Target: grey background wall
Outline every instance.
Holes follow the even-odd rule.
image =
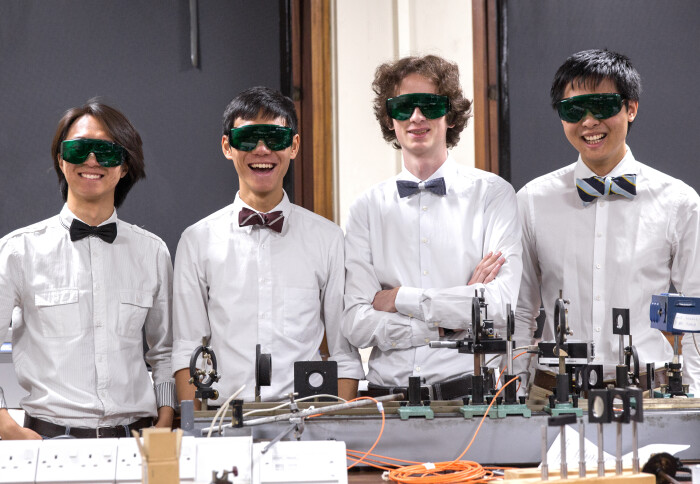
[[[685,181],[700,191],[700,144],[697,91],[697,85],[700,78],[700,3],[695,0],[675,0],[671,2],[652,0],[503,0],[507,21],[508,66],[507,70],[510,105],[510,158],[511,180],[516,190],[533,178],[575,161],[578,155],[564,137],[560,121],[550,106],[549,91],[554,73],[567,57],[577,51],[594,48],[605,48],[623,53],[629,57],[642,76],[643,87],[638,116],[628,137],[628,144],[637,159]]]
[[[229,100],[243,89],[258,84],[280,89],[281,75],[280,37],[281,33],[280,0],[208,0],[199,2],[199,68],[192,67],[190,60],[190,17],[188,0],[51,0],[3,0],[0,4],[0,237],[16,229],[57,214],[63,204],[50,157],[50,145],[58,121],[66,110],[96,96],[124,112],[143,137],[147,178],[135,185],[119,211],[119,217],[155,233],[166,241],[173,257],[182,229],[231,202],[237,189],[237,178],[231,162],[223,157],[220,146],[222,113]]]

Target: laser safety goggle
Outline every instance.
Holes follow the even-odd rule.
[[[619,113],[622,107],[623,101],[621,95],[614,93],[605,93],[601,94],[589,94],[576,96],[564,99],[556,103],[557,111],[560,119],[572,123],[580,121],[589,111],[595,119],[607,119]]]
[[[254,150],[260,140],[272,151],[278,151],[283,150],[291,146],[293,138],[292,129],[288,127],[268,124],[258,124],[254,125],[248,125],[231,129],[229,140],[230,145],[237,150],[246,151],[250,151]]]
[[[446,115],[450,108],[449,97],[440,95],[425,93],[411,93],[387,99],[386,103],[387,113],[392,118],[401,121],[409,119],[414,112],[415,108],[419,108],[423,115],[429,119],[436,119]]]
[[[126,160],[126,149],[119,144],[108,141],[96,139],[82,139],[66,140],[61,143],[61,156],[63,160],[72,164],[83,164],[92,152],[95,156],[97,161],[102,167],[115,167],[120,165]]]

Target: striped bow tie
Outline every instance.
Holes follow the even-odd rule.
[[[427,190],[437,195],[442,196],[446,195],[446,185],[443,177],[439,177],[425,182],[416,182],[404,180],[397,180],[396,182],[399,195],[402,198],[409,196],[421,190]]]
[[[259,225],[270,228],[272,230],[278,233],[282,231],[284,219],[283,213],[282,211],[278,211],[266,213],[260,213],[249,209],[244,206],[239,213],[239,226],[241,227]]]
[[[595,176],[588,178],[581,179],[577,178],[576,183],[577,191],[585,207],[594,201],[599,197],[612,194],[619,195],[632,199],[636,194],[636,174],[625,174],[625,175],[614,177],[603,177]]]

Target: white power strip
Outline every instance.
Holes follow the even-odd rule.
[[[189,437],[183,437],[180,458],[180,482],[209,484],[212,480],[212,472],[216,472],[219,477],[236,466],[239,476],[229,475],[228,480],[233,484],[263,484],[304,483],[347,484],[345,442],[329,441],[289,441],[277,442],[265,455],[260,452],[268,443],[252,444],[252,437],[219,437],[210,439]],[[0,484],[10,484],[117,483],[121,484],[141,482],[142,474],[141,456],[133,438],[120,439],[58,439],[39,441],[0,441]]]
[[[223,471],[231,471],[234,466],[238,469],[238,476],[229,475],[229,480],[236,484],[252,484],[252,437],[221,437],[205,439],[206,438],[197,439],[196,472],[196,482],[212,483],[212,471],[216,471],[219,477],[223,476]]]
[[[78,483],[86,482],[95,483],[114,483],[117,463],[117,447],[118,439],[54,439],[42,441],[39,450],[38,462],[35,482],[45,484]]]
[[[253,444],[253,465],[254,477],[253,484],[283,484],[302,483],[347,484],[346,453],[345,443],[341,441],[281,441],[274,444],[264,455],[262,451],[268,444],[264,442]]]
[[[35,479],[39,449],[42,441],[38,440],[18,441],[4,441],[0,440],[0,483],[5,484],[9,483],[18,484],[25,484],[34,483]]]

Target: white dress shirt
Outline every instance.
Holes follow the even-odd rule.
[[[619,361],[618,350],[619,336],[612,334],[612,308],[629,308],[633,342],[639,354],[641,372],[646,362],[654,362],[657,369],[672,359],[672,348],[661,332],[650,327],[649,309],[652,295],[668,292],[670,282],[687,296],[700,296],[700,199],[695,191],[683,182],[636,161],[628,147],[625,156],[609,175],[637,174],[637,195],[631,200],[618,195],[603,197],[584,207],[577,193],[575,179],[593,176],[593,172],[580,159],[573,164],[531,181],[518,192],[519,211],[523,222],[523,275],[516,317],[518,340],[528,344],[536,325],[535,320],[542,302],[547,316],[542,340],[554,340],[553,317],[554,303],[562,288],[564,299],[570,300],[568,307],[569,325],[573,332],[571,340],[592,341],[595,345],[595,364],[605,364],[606,378],[614,377],[614,367]],[[684,382],[694,383],[694,394],[700,390],[698,355],[690,333],[683,337]]]
[[[263,400],[279,400],[293,390],[294,361],[319,361],[319,349],[325,330],[332,362],[337,361],[339,378],[362,379],[363,373],[358,352],[347,343],[340,330],[344,281],[342,232],[337,225],[303,208],[290,203],[285,192],[282,202],[270,212],[281,210],[285,218],[281,234],[260,226],[239,227],[238,214],[243,207],[249,208],[237,194],[234,203],[205,218],[184,231],[177,249],[174,284],[174,334],[173,371],[189,367],[190,356],[205,336],[209,340],[217,359],[221,380],[212,386],[219,391],[219,399],[209,401],[220,405],[241,386],[247,385],[238,398],[254,399],[256,344],[261,344],[261,352],[272,354],[272,385],[261,389]]]
[[[503,329],[506,304],[516,304],[522,267],[520,233],[515,194],[512,186],[496,175],[459,165],[449,157],[429,179],[444,177],[447,192],[444,197],[425,190],[404,198],[398,196],[396,180],[420,181],[404,168],[400,174],[371,188],[352,204],[346,230],[346,283],[344,331],[351,343],[359,347],[373,347],[369,363],[368,380],[378,385],[407,386],[409,376],[421,376],[429,384],[473,371],[473,356],[459,353],[452,349],[430,349],[429,341],[439,339],[437,327],[464,330],[471,324],[471,303],[476,289],[484,288],[489,317],[493,319],[497,327]],[[505,262],[495,280],[488,284],[467,285],[478,263],[490,251],[502,251]],[[377,291],[401,286],[396,299],[397,314],[373,310],[372,303]]]
[[[19,383],[30,394],[21,400],[21,405],[28,414],[60,425],[91,428],[127,424],[141,417],[156,416],[158,406],[174,406],[175,396],[170,364],[172,336],[170,326],[172,265],[168,249],[162,240],[138,227],[118,220],[116,210],[103,224],[117,222],[117,236],[112,245],[94,236],[72,242],[68,230],[75,216],[65,205],[59,215],[13,232],[0,240],[0,318],[4,329],[9,324],[14,307],[20,307],[22,316],[13,323],[13,360]],[[145,360],[151,365],[156,391],[143,358],[142,332],[144,328],[149,349]]]

